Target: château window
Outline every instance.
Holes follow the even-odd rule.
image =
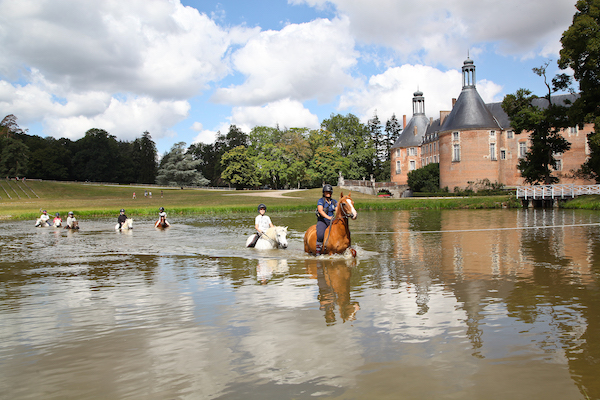
[[[514,135],[514,132],[512,130],[508,130],[506,134],[507,134],[507,139],[513,139]]]
[[[496,155],[496,147],[495,143],[490,143],[490,160],[497,160]]]
[[[458,144],[454,144],[453,147],[453,153],[452,160],[453,162],[457,162],[460,161],[460,147]]]
[[[415,147],[410,147],[409,150],[409,155],[411,156],[415,156],[417,155],[417,151]]]
[[[411,170],[411,171],[416,169],[416,162],[413,160],[411,160],[410,163],[409,170]]]
[[[562,160],[555,160],[554,166],[554,170],[559,171],[563,170],[562,169]]]
[[[491,137],[495,137],[496,132],[495,130],[491,130],[490,132],[489,130],[489,136]]]
[[[460,132],[456,131],[452,133],[453,137],[453,141],[458,141],[459,139],[459,133]]]
[[[400,157],[401,155],[401,149],[399,148],[397,149],[396,150],[396,157]]]
[[[578,131],[578,126],[573,126],[575,127],[570,127],[569,130],[569,134],[570,136],[575,135],[577,135]]]
[[[506,150],[500,150],[500,159],[502,160],[506,160]]]
[[[396,175],[401,174],[401,163],[400,161],[396,161]]]
[[[527,150],[527,144],[524,142],[519,142],[519,158],[525,158]]]

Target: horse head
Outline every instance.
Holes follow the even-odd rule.
[[[354,206],[354,202],[349,191],[348,196],[344,196],[342,191],[340,194],[339,207],[340,212],[345,219],[349,217],[354,220],[357,218],[357,212]]]
[[[278,243],[279,247],[286,249],[288,245],[286,236],[287,234],[287,227],[277,226],[275,229],[276,235],[276,239]]]

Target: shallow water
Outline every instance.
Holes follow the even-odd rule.
[[[314,258],[303,253],[302,234],[315,221],[312,213],[270,214],[275,224],[288,226],[288,249],[263,251],[243,247],[252,230],[254,215],[208,216],[189,218],[170,217],[171,229],[155,230],[151,220],[135,220],[132,232],[114,232],[114,220],[81,221],[78,233],[51,228],[33,228],[33,221],[0,222],[0,393],[0,397],[13,399],[66,398],[131,398],[282,399],[286,398],[407,399],[439,398],[452,399],[600,399],[600,343],[600,213],[558,210],[430,211],[360,212],[357,220],[350,223],[357,260],[341,256]]]

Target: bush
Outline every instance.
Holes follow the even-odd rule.
[[[423,167],[412,171],[408,173],[408,184],[413,192],[427,192],[434,193],[440,191],[439,184],[439,163],[433,163]]]

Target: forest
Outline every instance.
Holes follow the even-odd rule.
[[[150,133],[146,131],[133,141],[121,141],[103,129],[92,128],[83,137],[75,141],[65,138],[41,137],[29,134],[18,126],[17,116],[6,115],[0,124],[0,175],[8,178],[23,177],[46,180],[157,184],[169,186],[227,186],[239,188],[284,188],[321,186],[323,182],[336,182],[340,171],[346,179],[375,178],[380,181],[390,180],[390,149],[401,133],[401,126],[394,114],[383,127],[376,114],[365,124],[352,114],[333,114],[322,122],[320,129],[267,127],[259,126],[246,133],[233,124],[225,134],[219,132],[213,143],[177,143],[168,151],[160,156]]]

